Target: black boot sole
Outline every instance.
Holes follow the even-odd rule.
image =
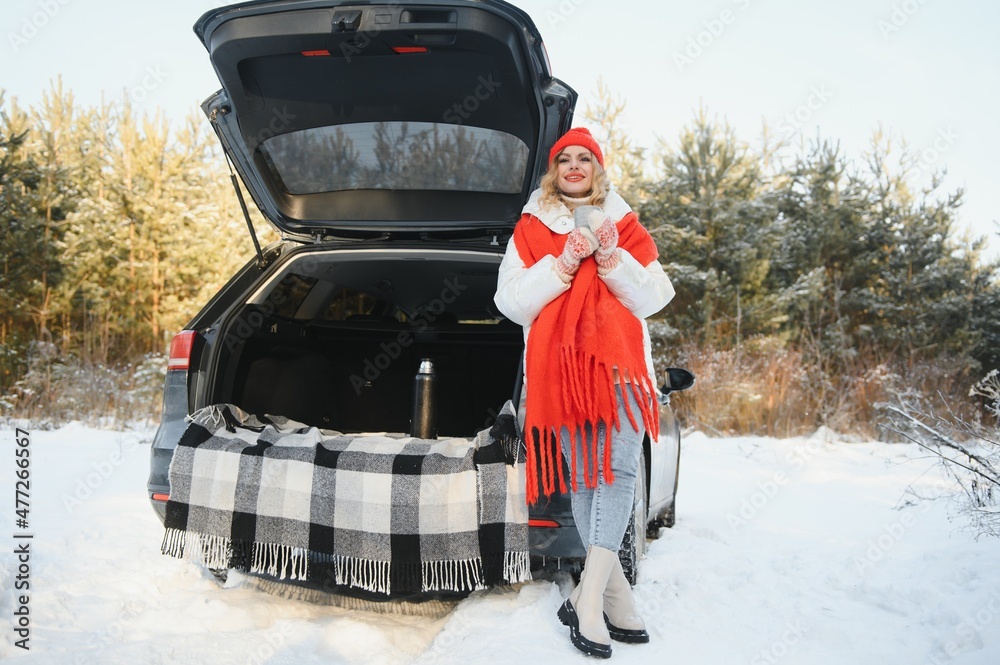
[[[644,629],[627,629],[619,628],[610,622],[606,614],[604,616],[606,625],[608,628],[610,637],[614,640],[623,643],[640,644],[649,643],[650,639],[648,632]],[[571,626],[561,608],[559,612],[559,617],[564,626]],[[570,603],[567,599],[566,604]]]
[[[579,619],[570,601],[566,600],[559,610],[557,615],[561,622],[570,628],[570,633],[571,641],[576,648],[587,655],[599,658],[607,659],[611,657],[611,646],[594,642],[581,635],[579,629]]]
[[[613,640],[624,643],[638,644],[649,643],[650,640],[648,632],[641,630],[620,629],[608,623],[609,635]]]
[[[648,632],[644,629],[627,629],[619,628],[611,623],[607,614],[605,612],[604,617],[605,623],[608,628],[610,637],[614,640],[619,642],[636,644],[647,643],[650,641]]]

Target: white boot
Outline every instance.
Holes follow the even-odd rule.
[[[649,643],[649,636],[635,603],[631,587],[625,575],[620,560],[616,555],[604,595],[604,611],[610,636],[614,640],[621,642],[634,643]]]
[[[558,615],[561,621],[571,629],[571,640],[576,648],[588,655],[604,658],[611,657],[610,635],[604,619],[604,593],[615,562],[618,560],[616,552],[592,545],[588,552],[580,582],[577,588],[571,596],[561,607]]]

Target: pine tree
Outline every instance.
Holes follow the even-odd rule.
[[[657,240],[663,260],[670,263],[671,275],[677,285],[678,296],[672,308],[682,317],[682,328],[697,335],[701,342],[710,345],[723,341],[730,342],[768,327],[765,283],[775,242],[774,225],[776,204],[769,192],[759,157],[737,139],[729,124],[716,124],[702,108],[692,126],[682,129],[676,149],[661,145],[660,169],[654,181],[646,186],[650,194],[642,206],[640,215]]]
[[[625,113],[626,103],[620,99],[615,99],[603,80],[598,80],[597,98],[594,104],[587,103],[583,117],[593,128],[593,133],[603,151],[605,166],[611,181],[619,192],[633,207],[637,207],[647,197],[645,171],[645,150],[634,145],[625,128]]]
[[[44,330],[37,327],[41,321],[38,312],[47,290],[45,276],[50,265],[43,259],[51,253],[44,235],[45,221],[37,207],[39,186],[43,178],[42,168],[24,148],[31,130],[28,115],[14,104],[6,110],[4,93],[0,91],[0,201],[0,309],[0,389],[6,389],[17,379],[23,367],[24,352],[30,340],[40,338]]]

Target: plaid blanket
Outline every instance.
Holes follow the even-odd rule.
[[[196,411],[176,448],[170,468],[170,498],[167,504],[163,553],[181,558],[186,551],[209,566],[362,589],[378,594],[440,590],[467,591],[530,579],[527,538],[524,468],[510,437],[497,437],[497,425],[472,439],[458,438],[431,440],[383,435],[346,435],[303,425],[285,418],[254,416],[226,403]],[[512,408],[508,402],[497,423],[513,423]]]

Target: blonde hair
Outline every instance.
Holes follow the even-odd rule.
[[[539,198],[539,203],[542,208],[554,207],[560,204],[569,206],[564,196],[557,186],[558,160],[561,151],[552,160],[547,171],[540,180],[541,194]],[[591,152],[592,162],[594,168],[591,193],[586,204],[603,207],[611,187],[606,170]]]

